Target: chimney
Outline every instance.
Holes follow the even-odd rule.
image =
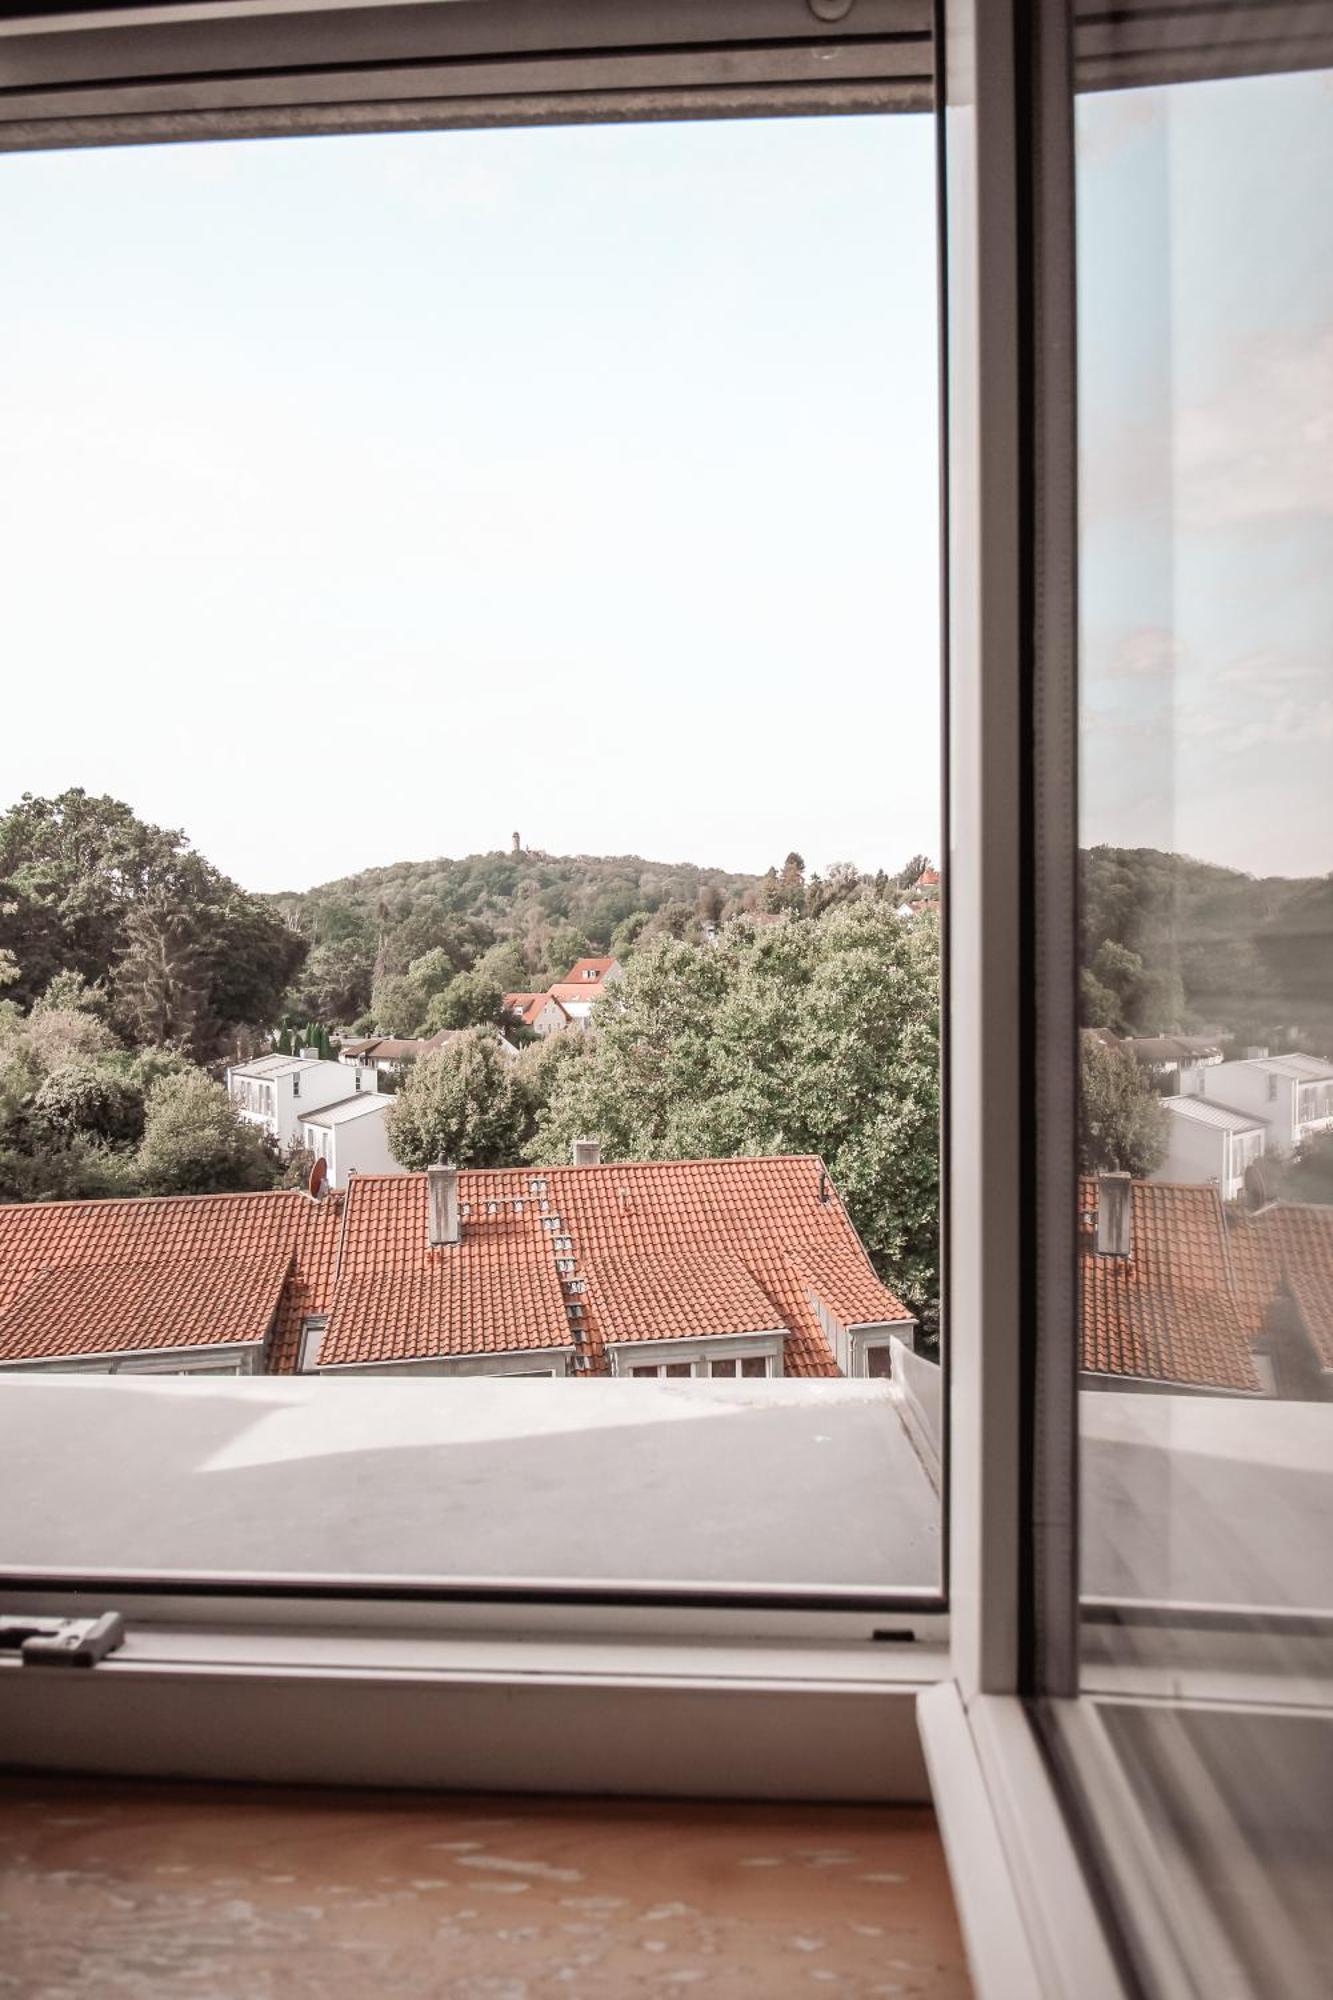
[[[427,1168],[428,1241],[431,1248],[457,1245],[461,1237],[458,1190],[458,1168],[441,1163]]]
[[[572,1148],[572,1162],[575,1167],[593,1167],[601,1164],[601,1154],[600,1141],[595,1138],[584,1137],[575,1139]]]
[[[318,1048],[311,1046],[303,1046],[300,1051],[301,1058],[316,1060],[320,1057]]]
[[[1131,1179],[1128,1173],[1118,1172],[1098,1175],[1098,1201],[1096,1223],[1096,1251],[1099,1256],[1130,1257],[1132,1244]]]

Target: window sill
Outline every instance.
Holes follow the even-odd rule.
[[[916,1696],[948,1671],[942,1646],[642,1639],[607,1634],[582,1638],[332,1631],[131,1622],[126,1646],[91,1671],[0,1666],[7,1679],[0,1709],[0,1761],[11,1768],[276,1782],[677,1796],[926,1802],[930,1795],[916,1725]]]

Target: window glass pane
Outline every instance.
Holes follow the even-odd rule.
[[[930,1594],[940,1583],[938,1496],[896,1405],[856,1391],[851,1327],[900,1322],[930,1369],[939,1359],[939,536],[935,132],[929,111],[147,145],[0,156],[0,508],[6,649],[30,686],[62,689],[0,738],[0,1364],[63,1440],[38,1458],[54,1483],[78,1431],[89,1494],[21,1492],[25,1563],[513,1576],[855,1585]],[[192,1367],[223,1325],[245,1356],[235,1383],[208,1386],[115,1383],[117,1420],[97,1420],[98,1381],[79,1378],[86,1433],[50,1367],[110,1371],[146,1342]],[[319,1316],[318,1373],[300,1374],[301,1319]],[[566,1504],[590,1480],[608,1500],[595,1519]],[[847,1452],[836,1500],[825,1476],[829,1437]],[[36,1202],[62,1211],[38,1241]]]
[[[1076,107],[1080,453],[1081,1183],[1079,1209],[1083,1686],[1107,1700],[1154,1697],[1135,1712],[1108,1707],[1108,1729],[1142,1818],[1141,1837],[1185,1925],[1197,1918],[1234,1991],[1314,1992],[1325,1982],[1333,1926],[1300,1861],[1327,1822],[1333,1740],[1325,1727],[1200,1716],[1190,1701],[1215,1696],[1237,1705],[1305,1704],[1331,1656],[1317,1626],[1289,1620],[1333,1611],[1333,1115],[1333,431],[1333,9],[1312,6],[1288,47],[1282,11],[1234,5],[1195,48],[1138,12],[1081,43]]]
[[[866,1351],[866,1373],[869,1377],[878,1379],[887,1378],[892,1375],[892,1358],[891,1349],[886,1345],[870,1346]]]

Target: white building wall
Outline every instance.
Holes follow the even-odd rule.
[[[350,1172],[377,1174],[400,1173],[404,1170],[393,1157],[389,1147],[387,1127],[391,1098],[384,1097],[384,1113],[364,1115],[331,1128],[334,1155],[330,1160],[330,1181],[335,1188],[346,1188]]]
[[[277,1141],[285,1149],[296,1143],[300,1125],[310,1113],[350,1095],[348,1070],[338,1061],[320,1061],[274,1078],[277,1107]]]
[[[1241,1059],[1216,1065],[1202,1072],[1200,1095],[1206,1099],[1251,1115],[1264,1124],[1267,1132],[1266,1152],[1277,1154],[1289,1154],[1297,1142],[1295,1119],[1297,1085],[1294,1079],[1265,1069],[1258,1064]]]
[[[1162,1162],[1149,1178],[1156,1181],[1191,1183],[1216,1182],[1224,1200],[1235,1199],[1240,1190],[1230,1185],[1230,1135],[1226,1129],[1206,1124],[1176,1111],[1168,1103],[1164,1106],[1167,1116],[1167,1149]]]

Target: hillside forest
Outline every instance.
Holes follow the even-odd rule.
[[[318,1036],[330,1046],[353,1032],[413,1036],[446,1027],[480,1027],[417,1064],[394,1102],[391,1143],[407,1168],[441,1157],[480,1166],[565,1159],[574,1134],[596,1132],[607,1159],[811,1151],[824,1158],[879,1271],[930,1329],[938,1308],[939,930],[935,889],[916,890],[926,857],[871,875],[845,863],[818,875],[794,851],[762,877],[626,857],[557,857],[526,848],[375,869],[303,892],[255,896],[220,874],[179,832],[145,824],[124,803],[75,789],[48,800],[27,795],[0,818],[0,1201],[191,1192],[301,1184],[309,1160],[281,1157],[233,1112],[221,1082],[226,1063]],[[1333,1029],[1309,953],[1327,934],[1330,882],[1264,882],[1157,851],[1098,848],[1083,855],[1084,1025],[1128,1033],[1224,1029],[1250,1041],[1301,1029],[1316,1050]],[[1084,1164],[1147,1171],[1160,1155],[1160,1113],[1140,1070],[1125,1054],[1090,1041],[1085,1048]],[[516,1063],[493,1040],[504,992],[544,989],[582,955],[615,954],[627,976],[599,1005],[593,1030],[523,1047]]]

